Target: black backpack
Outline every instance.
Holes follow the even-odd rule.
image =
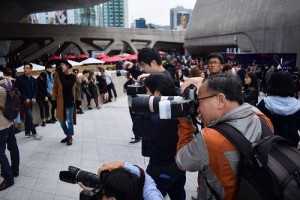
[[[21,95],[19,90],[11,85],[10,81],[8,79],[7,84],[3,83],[0,84],[1,87],[5,88],[7,92],[5,104],[5,107],[0,107],[0,108],[3,113],[4,117],[11,121],[13,121],[18,115],[20,108],[20,99]]]
[[[283,138],[277,135],[274,135],[264,120],[260,118],[263,134],[262,139],[256,144],[251,144],[237,129],[230,125],[225,123],[214,126],[213,128],[217,130],[229,140],[242,155],[238,170],[238,181],[239,179],[238,195],[237,199],[242,200],[300,200],[300,152],[293,147]]]

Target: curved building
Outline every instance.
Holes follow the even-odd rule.
[[[241,52],[262,53],[297,53],[298,64],[300,60],[300,1],[298,0],[235,0],[197,0],[196,4],[189,23],[185,37],[185,47],[188,53],[193,54],[207,53],[215,51],[226,52],[226,48],[239,48]]]

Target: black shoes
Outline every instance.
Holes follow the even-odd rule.
[[[9,181],[5,179],[4,179],[2,183],[0,185],[0,191],[4,190],[12,186],[13,184],[14,186],[14,181]]]
[[[53,121],[54,123],[58,120],[56,118],[52,118],[51,121]]]
[[[73,141],[72,137],[67,137],[63,139],[62,138],[61,143],[67,143],[68,147],[70,145],[72,145],[72,141]]]
[[[132,144],[140,142],[140,139],[135,139],[131,141],[130,140],[129,144]]]
[[[51,120],[46,120],[46,123],[55,123],[55,121]]]
[[[15,134],[17,134],[21,132],[21,130],[17,129],[15,129]]]
[[[93,108],[90,106],[88,106],[88,110],[92,110]]]
[[[63,139],[62,138],[61,143],[66,143],[68,141],[68,137],[67,137]]]
[[[42,122],[41,126],[44,127],[46,126],[46,121],[42,121]]]

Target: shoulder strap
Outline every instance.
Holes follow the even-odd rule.
[[[135,166],[139,169],[140,173],[139,182],[140,191],[141,193],[140,194],[142,200],[143,198],[143,191],[145,180],[145,173],[143,169],[136,165],[133,166]]]
[[[242,154],[248,158],[252,155],[253,149],[251,142],[246,139],[241,132],[234,127],[229,124],[225,123],[221,123],[223,124],[217,124],[216,126],[210,127],[218,131],[230,141]]]

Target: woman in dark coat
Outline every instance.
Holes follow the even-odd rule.
[[[243,94],[244,98],[244,102],[246,102],[254,106],[258,103],[258,96],[259,92],[258,88],[257,77],[255,72],[251,71],[252,72],[247,72],[245,76],[245,88]]]
[[[47,76],[46,72],[41,72],[39,77],[37,79],[37,90],[38,88],[37,97],[37,102],[39,106],[41,121],[42,119],[42,126],[44,126],[46,125],[46,121],[49,117],[49,108],[47,92]]]

